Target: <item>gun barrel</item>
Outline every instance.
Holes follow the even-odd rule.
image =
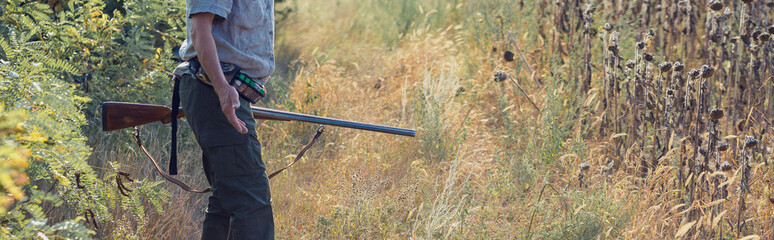
[[[274,120],[280,120],[297,121],[313,123],[350,128],[400,135],[413,137],[416,135],[416,131],[412,129],[401,128],[381,125],[373,124],[337,119],[304,114],[295,113],[271,109],[256,107],[251,107],[254,117],[258,118]]]
[[[155,105],[118,102],[104,102],[102,105],[102,125],[103,131],[108,131],[136,126],[157,121],[164,123],[169,123],[172,119],[170,107]],[[251,107],[254,118],[270,120],[291,121],[298,121],[350,128],[414,137],[416,135],[416,131],[412,129],[401,128],[351,121],[283,111],[257,107]],[[176,117],[179,118],[185,116],[182,107]]]

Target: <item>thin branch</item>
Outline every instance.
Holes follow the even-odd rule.
[[[539,114],[542,112],[540,108],[537,105],[526,93],[523,89],[515,80],[512,76],[509,75],[509,78],[511,81],[522,93],[537,110]]]
[[[531,66],[527,61],[520,49],[514,37],[513,37],[511,32],[509,30],[508,35],[510,40],[514,45],[520,57],[531,73],[531,75],[533,79],[538,86],[538,87],[542,89],[542,85],[538,80],[534,71],[531,67]]]

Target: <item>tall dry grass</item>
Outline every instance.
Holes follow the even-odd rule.
[[[90,162],[102,176],[107,176],[113,171],[118,170],[128,173],[137,181],[150,182],[155,182],[157,187],[152,188],[163,203],[160,207],[155,205],[148,199],[143,199],[142,189],[137,188],[138,184],[125,183],[133,192],[129,194],[133,197],[139,197],[145,211],[136,218],[131,217],[131,214],[137,214],[132,206],[119,207],[113,206],[113,216],[119,216],[118,219],[102,219],[98,223],[97,239],[124,239],[133,236],[137,236],[141,239],[196,239],[200,237],[202,223],[207,203],[206,195],[187,192],[164,180],[156,171],[153,165],[135,144],[132,137],[133,132],[129,129],[106,133],[102,133],[90,158]],[[180,161],[179,168],[180,174],[175,177],[197,189],[203,189],[208,187],[201,165],[201,153],[187,125],[183,120],[180,124],[180,132],[188,132],[179,135],[179,157]],[[169,127],[155,123],[139,127],[144,146],[152,153],[154,158],[166,169],[166,165],[169,158]],[[111,194],[121,194],[116,190]],[[134,221],[139,218],[139,222]]]
[[[295,1],[286,4],[296,11],[278,30],[278,72],[269,87],[276,95],[259,105],[305,113],[418,129],[417,139],[331,127],[297,165],[271,180],[277,237],[283,239],[403,239],[407,238],[496,239],[528,238],[551,239],[637,239],[770,238],[774,234],[771,197],[771,129],[767,124],[772,112],[772,98],[762,93],[773,92],[768,51],[750,52],[748,46],[728,45],[741,28],[736,17],[709,13],[707,1],[690,1],[679,4],[669,1],[599,1],[588,7],[584,1],[342,1],[329,2]],[[147,212],[147,221],[139,224],[150,239],[189,239],[198,237],[206,196],[182,192],[162,182],[171,199],[160,213]],[[284,166],[317,128],[305,123],[264,122],[258,130],[268,171]],[[141,178],[160,180],[130,144],[106,145],[130,136],[125,132],[106,135],[95,151],[94,162],[118,158],[122,168]],[[201,188],[206,185],[200,166],[197,147],[190,139],[182,147],[182,178]],[[143,127],[149,147],[163,160],[168,141],[161,126]],[[766,4],[756,1],[753,7],[731,2],[730,11],[754,15],[759,24],[770,24]],[[494,83],[492,74],[500,70],[513,77],[525,93],[508,81]],[[690,77],[689,69],[715,68],[715,77]],[[726,109],[726,117],[716,123],[709,119],[709,108]],[[747,134],[759,142],[757,147],[745,148]],[[757,58],[761,59],[761,73],[750,70]],[[515,54],[515,61],[503,60],[505,50]],[[741,80],[758,92],[737,88]],[[727,43],[709,41],[719,32]],[[724,25],[726,33],[707,27]],[[664,62],[670,62],[670,71],[661,71]],[[721,144],[731,145],[727,151],[718,150]],[[686,68],[675,70],[677,60]]]

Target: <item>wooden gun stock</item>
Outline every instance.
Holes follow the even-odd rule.
[[[102,127],[103,131],[109,131],[142,125],[153,122],[160,121],[165,124],[171,122],[171,108],[164,106],[145,104],[114,102],[104,102],[101,107],[102,109]],[[185,115],[182,109],[180,109],[177,118],[185,117]]]
[[[102,127],[103,131],[109,131],[131,127],[149,123],[159,121],[165,124],[171,122],[171,108],[157,105],[116,102],[104,102],[102,105]],[[251,107],[252,112],[254,117],[260,119],[286,121],[299,121],[350,128],[371,131],[414,137],[417,132],[413,129],[408,129],[372,124],[329,118],[263,108],[255,107]],[[178,113],[177,118],[186,116],[181,108]]]

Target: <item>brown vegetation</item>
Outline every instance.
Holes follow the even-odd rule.
[[[691,239],[774,238],[774,193],[771,168],[774,103],[771,4],[765,1],[659,1],[653,0],[588,2],[579,0],[487,1],[367,1],[389,12],[358,1],[339,1],[328,4],[306,1],[288,3],[296,12],[278,27],[277,49],[279,71],[268,87],[278,95],[260,104],[286,110],[418,129],[417,139],[331,127],[295,167],[271,180],[277,237],[285,239],[330,238],[382,239],[429,238],[477,239],[524,238],[577,239],[604,238],[639,239]],[[197,236],[206,197],[169,188],[172,200],[144,224],[148,239],[188,239]],[[258,128],[268,171],[283,167],[314,132],[316,126],[301,123],[265,122]],[[151,167],[136,165],[141,156],[124,146],[97,145],[93,159],[126,159],[139,176],[152,176]],[[182,178],[205,186],[194,142],[184,146]],[[162,137],[149,144],[159,151],[167,144]]]

